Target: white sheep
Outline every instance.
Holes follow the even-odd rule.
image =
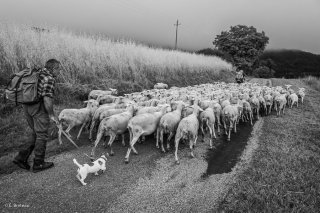
[[[157,83],[154,85],[154,89],[168,89],[168,85],[163,83]]]
[[[124,134],[127,129],[129,120],[133,117],[134,110],[134,106],[130,105],[125,112],[119,113],[121,114],[116,114],[109,117],[104,118],[101,122],[98,129],[97,137],[95,141],[94,146],[91,152],[91,159],[94,159],[94,155],[96,147],[103,136],[110,136],[110,138],[108,144],[109,145],[111,150],[110,153],[111,157],[114,153],[112,149],[112,144],[114,141],[117,135],[121,134],[122,138],[122,145],[125,146],[124,138]]]
[[[209,130],[210,136],[209,141],[210,149],[212,149],[212,139],[213,137],[216,138],[215,129],[214,130],[215,122],[215,117],[214,110],[210,107],[209,107],[204,110],[204,111],[200,113],[200,127],[203,138],[203,142],[204,140],[205,135],[203,127],[204,124]]]
[[[296,93],[293,93],[289,95],[288,100],[288,102],[291,109],[296,102],[296,104],[297,108],[298,106],[298,97]]]
[[[287,103],[286,94],[281,94],[275,97],[275,106],[277,114],[277,116],[281,115],[281,111],[282,109],[282,114],[284,114],[285,107]]]
[[[110,91],[98,90],[93,90],[89,93],[88,98],[89,99],[96,99],[99,97],[97,96],[103,95],[101,96],[108,95],[117,95],[118,93],[117,89],[108,88],[110,89]]]
[[[301,100],[301,104],[303,104],[305,95],[305,88],[299,88],[298,93],[298,98],[299,96]]]
[[[176,110],[175,110],[166,114],[161,117],[159,124],[159,139],[157,136],[157,140],[156,147],[159,148],[159,142],[158,144],[159,140],[161,144],[161,148],[162,152],[166,152],[165,151],[163,144],[163,134],[169,134],[168,138],[167,139],[167,148],[169,151],[170,147],[170,141],[172,137],[173,137],[175,133],[179,123],[181,119],[182,110],[184,106],[184,104],[185,103],[181,102],[177,105]]]
[[[194,157],[193,150],[194,145],[196,145],[196,141],[198,137],[199,122],[197,116],[198,118],[199,111],[203,111],[198,105],[194,105],[193,107],[194,109],[192,114],[182,119],[179,124],[176,132],[175,139],[175,160],[178,165],[180,163],[177,155],[179,143],[180,140],[183,139],[189,140],[189,144],[191,152],[190,153],[191,157]]]
[[[162,111],[151,113],[146,113],[134,116],[129,122],[128,124],[128,128],[130,136],[130,146],[125,157],[125,162],[128,163],[131,151],[132,149],[135,154],[139,154],[138,153],[134,147],[135,144],[138,140],[140,136],[145,136],[153,134],[157,129],[158,127],[159,122],[162,116],[166,113],[168,106],[164,106],[161,110]]]
[[[229,105],[224,108],[223,108],[222,112],[223,122],[226,136],[227,134],[228,136],[227,140],[230,141],[231,131],[233,128],[235,133],[236,131],[236,124],[238,117],[238,113],[239,113],[237,105]],[[227,131],[227,123],[229,127],[229,131]]]
[[[66,132],[71,138],[71,136],[69,132],[73,127],[77,126],[82,125],[78,134],[77,139],[79,138],[83,128],[91,119],[94,113],[97,109],[100,103],[96,100],[91,99],[87,101],[84,102],[88,104],[86,108],[76,109],[65,109],[61,111],[58,117],[60,123],[68,125],[68,129],[67,127]],[[59,141],[61,145],[62,143],[61,136],[62,132],[59,128]]]

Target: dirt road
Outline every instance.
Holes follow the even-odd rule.
[[[55,162],[54,168],[38,173],[33,173],[21,170],[17,170],[10,174],[0,177],[0,208],[4,211],[78,212],[206,212],[216,209],[218,205],[242,171],[249,166],[251,157],[256,149],[260,129],[263,123],[263,118],[254,124],[251,138],[238,163],[230,173],[216,174],[203,178],[209,165],[205,159],[208,151],[208,142],[204,143],[198,142],[195,151],[195,158],[190,159],[188,148],[179,149],[180,165],[175,165],[173,151],[163,155],[156,147],[153,140],[149,139],[145,143],[136,145],[139,155],[132,155],[129,164],[124,164],[124,157],[127,150],[117,142],[114,147],[115,156],[109,157],[106,172],[98,176],[90,175],[85,181],[89,184],[83,187],[75,176],[77,168],[71,160],[75,157],[81,164],[90,161],[83,153],[89,154],[91,149],[89,145],[53,156],[48,159]],[[101,144],[96,152],[98,156],[106,151]],[[262,82],[267,85],[267,80]],[[86,140],[84,136],[81,140]],[[253,79],[253,81],[261,81]]]

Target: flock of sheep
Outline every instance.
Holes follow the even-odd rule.
[[[236,133],[236,128],[239,121],[252,123],[253,118],[259,119],[260,114],[269,115],[273,109],[278,116],[284,114],[286,106],[291,107],[295,104],[298,108],[299,99],[303,105],[305,94],[305,88],[300,88],[296,93],[289,85],[273,87],[263,86],[256,83],[248,83],[238,84],[232,83],[214,82],[216,83],[184,87],[185,88],[172,87],[168,89],[168,85],[161,83],[156,84],[154,89],[117,96],[117,90],[113,89],[109,91],[95,90],[91,91],[89,95],[86,108],[78,109],[63,109],[59,115],[59,120],[62,124],[67,125],[66,133],[71,137],[69,132],[73,127],[82,125],[76,139],[79,138],[83,128],[88,125],[90,126],[89,140],[93,140],[92,136],[98,126],[94,147],[92,148],[91,157],[93,160],[96,147],[103,136],[110,136],[108,144],[110,148],[110,155],[113,155],[112,144],[118,135],[122,135],[122,143],[125,147],[124,134],[129,129],[130,141],[130,145],[124,160],[128,164],[131,151],[138,155],[138,153],[134,146],[138,140],[144,140],[144,136],[150,135],[154,134],[156,139],[156,148],[161,148],[162,152],[166,152],[163,141],[163,135],[167,133],[167,150],[170,150],[170,140],[175,136],[174,140],[175,150],[175,161],[179,164],[178,151],[179,141],[183,139],[189,142],[192,157],[194,157],[193,150],[198,138],[198,131],[204,140],[205,132],[209,132],[209,145],[212,149],[213,138],[216,138],[216,128],[219,135],[221,127],[227,136],[227,140],[230,141],[232,129]],[[61,144],[61,131],[59,131],[59,140]]]

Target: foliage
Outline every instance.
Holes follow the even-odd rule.
[[[205,48],[207,49],[203,49],[196,52],[198,54],[208,55],[215,56],[219,57],[228,62],[233,63],[234,63],[233,58],[227,53],[217,49]]]
[[[302,79],[301,80],[309,86],[314,89],[320,92],[320,79],[319,77],[309,76],[307,77],[306,77]]]
[[[272,78],[274,75],[275,71],[266,66],[262,66],[254,70],[253,75],[254,77],[263,78]]]
[[[217,35],[213,43],[219,50],[227,53],[232,56],[234,61],[234,65],[242,69],[247,69],[252,67],[254,63],[263,52],[269,39],[262,30],[261,34],[253,26],[249,27],[244,25],[238,25],[236,26],[231,26],[230,31],[224,31],[219,35]]]
[[[320,77],[320,55],[317,55],[310,53],[298,50],[280,50],[276,51],[274,50],[270,50],[264,52],[260,57],[260,65],[267,66],[275,71],[275,77],[279,77],[294,78],[303,77],[311,75]]]

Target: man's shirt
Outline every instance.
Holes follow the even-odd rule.
[[[38,96],[41,98],[45,96],[52,98],[53,98],[55,84],[55,80],[52,74],[45,68],[44,68],[39,71],[38,94]]]

